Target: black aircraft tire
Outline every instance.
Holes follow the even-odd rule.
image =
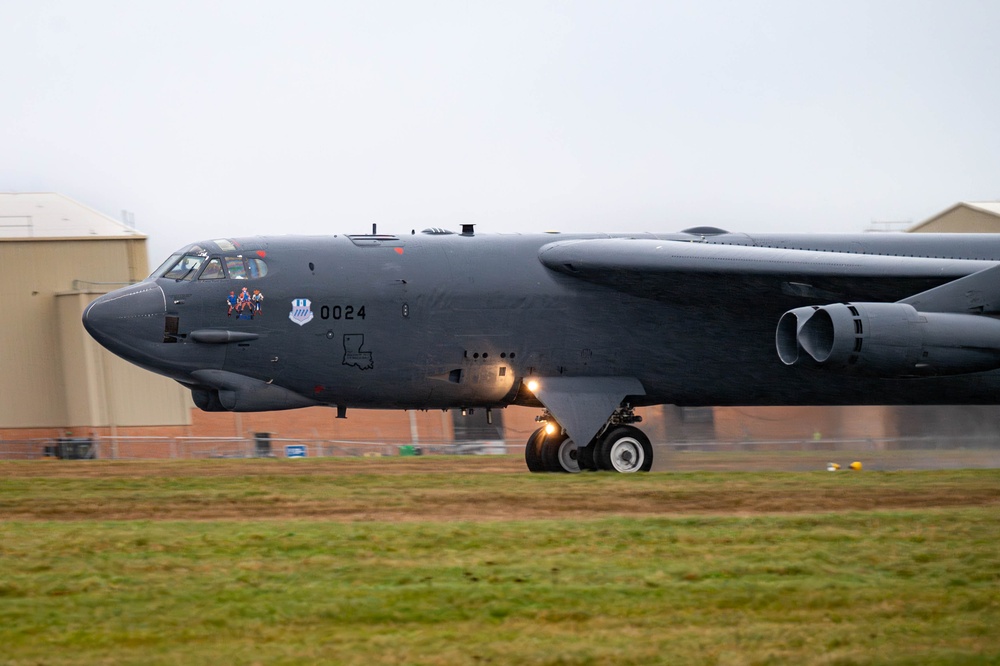
[[[653,453],[650,441],[642,431],[632,426],[620,426],[609,431],[599,440],[597,451],[597,462],[600,469],[623,473],[646,472],[651,470],[653,459]]]
[[[525,449],[525,461],[529,471],[534,473],[546,471],[542,458],[542,447],[545,437],[545,433],[543,428],[539,428],[529,436]]]
[[[577,451],[577,458],[581,471],[596,471],[600,468],[597,465],[596,457],[597,441],[593,440],[585,447],[580,447]]]
[[[559,473],[577,473],[581,471],[577,457],[579,448],[566,434],[556,435],[547,436],[542,443],[542,460],[545,471]]]

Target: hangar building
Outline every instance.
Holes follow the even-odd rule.
[[[0,280],[5,324],[0,330],[0,378],[0,433],[16,428],[21,436],[52,429],[186,423],[190,420],[182,388],[165,378],[154,377],[111,355],[93,341],[80,324],[82,311],[98,295],[144,278],[148,274],[146,237],[128,226],[57,193],[0,193]]]
[[[919,233],[1000,233],[1000,200],[989,202],[960,202],[936,215],[912,227],[907,231]]]

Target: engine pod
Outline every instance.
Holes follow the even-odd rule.
[[[824,367],[889,378],[963,374],[1000,368],[1000,321],[987,316],[952,313],[923,313],[904,303],[844,303],[815,307],[799,308],[785,313],[779,321],[776,336],[778,356],[787,365],[798,365],[807,360]]]

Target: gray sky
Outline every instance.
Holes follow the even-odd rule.
[[[0,191],[59,191],[118,218],[122,208],[134,211],[137,227],[150,235],[151,264],[175,248],[198,239],[266,233],[362,233],[376,222],[383,233],[475,222],[479,231],[671,231],[705,223],[745,231],[861,231],[874,219],[921,220],[959,201],[1000,199],[1000,3],[992,0],[888,1],[659,2],[431,1],[140,2],[8,0],[0,13]]]

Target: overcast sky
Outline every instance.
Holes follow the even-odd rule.
[[[862,231],[874,220],[921,220],[961,200],[1000,199],[1000,3],[993,0],[774,2],[404,1],[250,1],[142,2],[7,0],[0,12],[0,191],[58,191],[118,218],[123,208],[134,212],[137,227],[150,236],[151,261],[197,239],[269,233],[363,233],[377,222],[382,233],[474,222],[478,231],[671,231],[705,223],[743,231]]]

